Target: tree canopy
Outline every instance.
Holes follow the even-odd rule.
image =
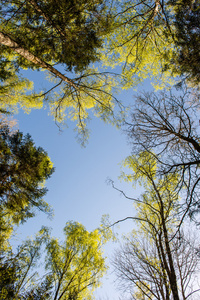
[[[146,152],[154,156],[157,163],[157,174],[162,175],[169,173],[179,173],[180,177],[177,183],[177,188],[185,201],[182,207],[186,214],[189,213],[194,216],[194,212],[198,211],[199,207],[199,171],[198,167],[199,163],[199,150],[200,152],[198,127],[199,125],[198,115],[199,107],[199,91],[195,89],[190,89],[186,87],[178,90],[165,91],[158,93],[146,93],[136,96],[134,111],[131,115],[130,121],[127,121],[127,131],[135,154],[144,153]]]
[[[86,126],[90,110],[100,118],[118,125],[124,123],[134,152],[124,160],[124,167],[128,167],[128,173],[123,172],[121,177],[136,186],[138,184],[145,190],[139,198],[126,197],[134,201],[137,214],[116,222],[131,219],[137,223],[137,231],[133,231],[123,247],[117,252],[114,263],[122,284],[129,288],[133,299],[181,300],[191,298],[196,291],[192,280],[199,267],[199,250],[192,239],[187,237],[183,229],[183,223],[187,216],[194,217],[200,208],[199,195],[199,186],[200,140],[198,127],[200,63],[199,41],[200,29],[200,8],[198,0],[124,0],[120,1],[98,0],[2,0],[0,6],[0,115],[16,112],[20,108],[29,111],[34,108],[41,108],[45,103],[57,122],[62,122],[66,116],[77,123],[77,130],[87,139],[88,133]],[[16,226],[34,216],[36,211],[51,213],[51,209],[43,198],[47,191],[44,184],[54,171],[52,163],[46,152],[40,147],[36,147],[30,135],[11,128],[9,122],[0,121],[0,299],[37,300],[42,299],[66,300],[93,299],[93,290],[98,286],[106,268],[102,247],[110,236],[109,229],[89,232],[78,222],[67,222],[64,228],[64,241],[60,242],[57,238],[52,237],[48,228],[43,227],[35,237],[22,242],[15,251],[10,244],[10,238]],[[144,93],[136,96],[130,120],[124,118],[126,110],[116,96],[116,92],[121,89],[134,88],[147,78],[151,79],[154,86],[161,89],[177,81],[176,88],[158,93]],[[33,90],[33,83],[26,76],[26,71],[45,71],[49,81],[45,88]],[[117,119],[114,108],[117,103],[121,114]],[[40,269],[41,262],[44,262],[45,269]],[[186,85],[182,90],[183,81]]]
[[[188,79],[198,86],[200,79],[200,67],[199,69],[200,61],[200,50],[199,52],[200,44],[199,40],[200,32],[200,7],[198,1],[184,0],[182,1],[172,1],[175,11],[175,26],[176,30],[175,34],[176,40],[176,44],[178,47],[177,52],[175,56],[176,58],[174,62],[175,68],[178,68],[181,74],[187,74]]]
[[[175,77],[180,76],[187,77],[198,85],[199,79],[199,27],[199,8],[198,1],[167,1],[147,0],[143,1],[139,0],[132,1],[113,1],[114,20],[113,25],[115,29],[107,36],[105,48],[105,55],[104,59],[109,66],[121,68],[122,76],[122,85],[126,88],[135,87],[146,78],[150,78],[153,85],[159,89],[165,87],[166,83],[171,84],[175,83]]]
[[[111,95],[112,83],[112,76],[105,72],[101,73],[93,69],[89,68],[89,64],[99,59],[98,49],[102,46],[103,39],[109,27],[109,21],[106,11],[106,2],[102,1],[33,1],[11,1],[2,1],[0,15],[1,68],[0,73],[1,80],[3,81],[1,89],[3,94],[8,94],[8,99],[12,93],[11,99],[2,104],[5,108],[12,106],[20,106],[28,109],[33,108],[40,108],[45,98],[48,102],[55,117],[58,121],[63,119],[67,112],[68,117],[77,121],[78,125],[78,130],[84,132],[85,126],[85,121],[88,116],[87,110],[92,108],[97,115],[105,119],[109,119],[113,112],[112,107],[115,98]],[[30,94],[30,89],[27,94],[23,95],[23,87],[30,88],[30,84],[27,80],[19,77],[18,72],[27,68],[35,70],[45,70],[50,74],[54,82],[48,90]]]
[[[117,273],[119,285],[123,288],[124,292],[128,290],[135,300],[138,294],[142,299],[159,299],[167,300],[172,299],[177,300],[190,298],[192,294],[200,291],[192,285],[196,274],[199,270],[198,246],[188,240],[188,237],[184,236],[183,231],[179,232],[179,225],[181,221],[181,204],[179,195],[177,192],[177,183],[179,179],[178,173],[169,173],[159,178],[156,174],[156,159],[146,151],[137,156],[131,155],[125,160],[124,164],[130,171],[130,173],[123,173],[122,178],[133,183],[138,182],[145,188],[145,192],[137,199],[129,197],[133,201],[136,208],[136,215],[132,217],[126,217],[134,220],[137,224],[137,229],[133,230],[125,240],[124,245],[116,252],[113,263]]]
[[[157,81],[160,85],[166,80],[171,81],[170,76],[171,76],[170,72],[163,73],[167,60],[171,59],[173,51],[173,41],[171,25],[171,16],[168,18],[170,8],[166,5],[164,1],[143,1],[137,0],[135,1],[131,1],[113,2],[116,4],[115,11],[115,31],[108,37],[106,48],[107,64],[113,66],[121,66],[123,75],[125,79],[124,82],[126,88],[135,87],[140,82],[149,77],[154,79],[154,83]]]
[[[41,210],[48,211],[47,204],[42,199],[48,190],[42,186],[47,178],[49,178],[53,171],[53,166],[47,154],[41,147],[37,148],[34,144],[29,134],[25,136],[19,131],[11,134],[8,127],[1,127],[1,171],[0,192],[1,206],[5,207],[7,210],[11,210],[17,216],[13,216],[16,221],[23,220],[32,215],[32,209],[37,207]]]
[[[1,258],[0,265],[2,272],[0,276],[0,297],[8,297],[10,294],[13,299],[45,299],[64,300],[93,299],[92,294],[95,288],[100,284],[100,280],[106,270],[105,261],[102,251],[102,246],[106,241],[97,229],[89,233],[81,224],[74,222],[68,222],[64,228],[64,242],[57,241],[58,239],[51,237],[50,232],[48,228],[42,228],[34,239],[26,241],[20,245],[15,253],[8,254]],[[39,268],[41,256],[43,260],[45,255],[45,273],[40,275]]]
[[[29,135],[24,136],[21,132],[17,131],[12,132],[8,125],[2,123],[0,129],[0,171],[1,173],[0,180],[0,234],[1,248],[4,247],[4,242],[7,243],[9,237],[12,232],[14,224],[18,224],[26,220],[34,215],[36,209],[40,210],[47,213],[51,212],[49,205],[45,202],[43,198],[48,190],[44,186],[45,180],[49,178],[53,171],[53,166],[46,152],[40,147],[36,147],[33,141]]]
[[[147,78],[153,78],[156,86],[160,88],[164,87],[168,81],[171,85],[174,81],[173,76],[182,75],[186,76],[198,85],[198,48],[197,44],[199,28],[198,19],[199,9],[196,3],[185,2],[190,11],[187,16],[184,12],[186,6],[180,1],[105,1],[101,0],[93,1],[34,1],[12,1],[6,0],[1,3],[0,18],[0,36],[1,50],[0,75],[2,82],[0,93],[1,106],[5,109],[15,109],[20,106],[27,110],[33,108],[41,108],[46,99],[52,113],[57,121],[62,121],[66,116],[77,121],[77,130],[87,137],[86,122],[89,115],[88,111],[92,109],[95,115],[106,121],[113,121],[114,104],[119,104],[114,93],[116,88],[126,88],[135,87],[140,82]],[[18,73],[26,68],[36,70],[46,70],[53,82],[50,88],[36,92],[31,91],[32,83]],[[118,67],[118,74],[105,70],[105,66]],[[101,69],[93,68],[90,63],[101,61]],[[185,33],[181,32],[180,28],[184,28]]]
[[[4,64],[1,64],[5,73],[9,64],[13,65],[16,69],[21,68],[32,68],[36,69],[47,66],[53,63],[56,64],[60,63],[64,65],[66,71],[71,71],[74,67],[76,71],[82,71],[89,63],[98,60],[97,48],[102,45],[101,37],[106,29],[103,25],[105,21],[103,14],[104,2],[100,0],[94,1],[83,0],[79,1],[38,1],[32,0],[24,2],[22,1],[12,1],[6,0],[1,3],[1,54]]]

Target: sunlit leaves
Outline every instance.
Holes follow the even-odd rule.
[[[157,167],[156,160],[153,155],[146,151],[141,151],[138,156],[133,155],[126,158],[123,163],[123,167],[127,167],[132,172],[127,174],[123,171],[120,177],[124,179],[125,181],[129,181],[133,183],[133,184],[137,182],[141,184],[145,182],[148,183],[149,179],[151,182],[151,178],[155,178],[156,174]]]
[[[91,68],[83,73],[77,75],[74,81],[75,86],[73,87],[68,86],[64,83],[61,83],[58,90],[57,90],[51,94],[50,106],[51,112],[54,116],[57,121],[61,122],[67,117],[72,120],[76,121],[77,125],[77,129],[79,133],[86,133],[86,138],[87,136],[86,124],[89,117],[89,113],[91,109],[93,111],[94,115],[108,122],[114,122],[114,105],[118,102],[112,93],[116,87],[119,80],[118,76],[114,74],[110,74],[107,72],[100,72],[95,68]]]
[[[44,227],[40,230],[34,239],[30,239],[21,244],[17,249],[16,254],[4,250],[4,256],[0,262],[0,267],[8,276],[8,284],[11,289],[13,296],[17,299],[52,299],[56,300],[73,299],[93,299],[92,295],[95,288],[99,286],[101,278],[106,271],[105,258],[103,257],[102,246],[106,241],[97,229],[89,233],[81,224],[74,222],[67,222],[64,231],[64,241],[62,242],[55,238],[51,237],[49,229]],[[45,263],[46,270],[42,270],[41,265],[43,259]],[[0,288],[4,278],[0,276]],[[1,297],[5,291],[0,289]],[[13,272],[13,277],[11,277],[11,271]],[[8,266],[13,266],[10,270]]]
[[[107,121],[113,120],[113,111],[114,105],[117,101],[113,95],[113,88],[116,84],[114,77],[105,72],[99,72],[88,67],[90,63],[98,61],[99,55],[96,50],[102,46],[102,40],[110,27],[105,2],[100,0],[94,1],[87,0],[67,2],[61,1],[55,5],[52,1],[39,1],[32,0],[25,3],[22,1],[13,1],[10,7],[10,1],[4,0],[1,7],[0,24],[1,30],[0,34],[1,54],[0,76],[3,81],[6,81],[2,94],[6,93],[6,88],[10,80],[15,83],[11,90],[15,95],[11,97],[11,101],[4,104],[2,108],[14,110],[17,107],[23,107],[26,111],[35,108],[41,108],[44,101],[48,104],[57,122],[63,121],[66,116],[77,123],[77,131],[87,138],[86,122],[88,118],[90,109],[97,116]],[[27,91],[29,83],[16,77],[16,73],[24,69],[45,70],[55,79],[56,83],[46,91],[37,94]]]
[[[47,248],[46,269],[49,270],[51,275],[54,280],[56,291],[55,290],[56,299],[64,299],[64,298],[74,294],[82,299],[89,297],[90,293],[99,285],[99,281],[106,269],[104,259],[102,255],[101,245],[102,246],[101,236],[98,230],[94,230],[93,232],[88,232],[81,224],[69,222],[66,225],[64,229],[65,237],[64,243],[59,243],[58,239],[52,238],[47,242]]]
[[[133,155],[126,158],[122,165],[132,172],[128,173],[122,172],[121,178],[128,182],[130,182],[134,185],[137,183],[141,184],[145,189],[145,191],[141,196],[140,200],[133,202],[137,210],[137,218],[139,218],[139,223],[145,227],[152,226],[160,230],[160,227],[162,227],[163,219],[171,219],[171,216],[177,215],[179,208],[179,196],[177,188],[180,178],[179,173],[171,173],[161,176],[157,172],[157,164],[155,156],[151,153],[147,151],[143,151],[136,156]],[[171,223],[175,223],[177,218],[173,217],[175,219]]]
[[[146,78],[150,78],[154,81],[153,83],[158,88],[163,88],[165,82],[172,83],[171,72],[170,70],[165,70],[166,63],[171,60],[174,46],[173,44],[172,29],[172,24],[169,24],[170,7],[165,6],[159,1],[124,1],[120,2],[116,2],[116,6],[120,5],[116,10],[115,22],[113,31],[107,39],[105,48],[106,50],[103,59],[107,65],[114,67],[121,67],[123,76],[126,78],[126,82],[123,82],[124,88],[129,88],[135,86]]]

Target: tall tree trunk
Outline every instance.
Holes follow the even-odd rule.
[[[175,271],[174,266],[173,260],[171,252],[170,245],[168,237],[168,232],[166,226],[165,218],[163,200],[162,202],[162,197],[159,192],[153,179],[151,179],[152,184],[159,200],[160,206],[160,214],[162,231],[164,236],[164,244],[166,252],[165,252],[163,248],[161,239],[160,238],[160,243],[163,259],[163,260],[167,274],[169,279],[170,285],[174,300],[180,300],[178,291],[176,275]],[[168,263],[166,260],[166,255],[167,253]]]
[[[1,44],[10,48],[23,57],[32,63],[39,67],[47,70],[51,73],[65,82],[72,87],[77,90],[78,88],[78,86],[69,78],[60,72],[52,66],[49,64],[45,62],[30,52],[19,45],[14,41],[7,35],[2,32],[0,32],[0,44]]]

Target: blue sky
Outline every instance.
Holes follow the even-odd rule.
[[[43,109],[39,110],[33,110],[30,114],[26,114],[21,111],[15,116],[18,121],[18,127],[24,134],[29,133],[32,137],[36,145],[44,148],[48,153],[55,167],[55,172],[46,184],[49,191],[44,199],[54,208],[54,217],[51,221],[43,213],[38,213],[36,217],[30,220],[17,230],[16,243],[22,239],[35,234],[43,225],[51,227],[53,235],[62,239],[62,230],[66,222],[70,220],[76,221],[81,223],[89,230],[93,230],[99,226],[102,215],[109,214],[112,221],[118,220],[134,214],[134,209],[131,201],[125,199],[106,182],[107,178],[114,180],[117,186],[125,191],[128,195],[137,196],[140,191],[134,191],[131,186],[119,181],[118,177],[120,174],[120,162],[131,153],[130,145],[128,145],[126,135],[116,128],[103,122],[97,118],[93,117],[89,125],[91,132],[88,143],[84,149],[76,140],[76,134],[73,130],[75,126],[74,122],[69,122],[67,127],[61,133],[52,118],[53,117],[48,115],[48,110]],[[96,293],[96,299],[118,299],[120,293],[115,290],[113,282],[114,277],[111,273],[112,269],[108,272],[103,281],[103,285]],[[133,228],[133,223],[129,221],[117,228],[115,228],[120,234],[130,232]],[[109,260],[113,253],[113,249],[118,245],[110,243],[105,247],[105,254],[108,258],[107,262],[109,265]],[[127,102],[133,102],[132,92],[120,95]],[[38,71],[34,79],[38,78]]]

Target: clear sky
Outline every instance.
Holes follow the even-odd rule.
[[[117,186],[126,191],[128,195],[137,196],[138,192],[133,190],[131,186],[119,181],[118,177],[120,174],[120,162],[131,153],[131,149],[127,142],[127,137],[119,130],[109,125],[94,117],[91,121],[89,125],[91,132],[88,143],[85,148],[81,147],[76,138],[76,133],[72,130],[76,125],[72,122],[68,122],[68,126],[61,133],[55,124],[52,117],[48,115],[48,109],[33,110],[30,114],[25,114],[21,111],[16,116],[18,123],[18,127],[24,134],[29,133],[32,137],[36,145],[44,148],[48,153],[55,167],[55,171],[51,178],[47,181],[46,185],[49,191],[44,199],[54,208],[54,216],[53,220],[49,220],[44,214],[39,213],[18,229],[16,239],[16,243],[22,239],[35,234],[43,225],[52,227],[54,236],[62,238],[62,230],[66,222],[70,220],[81,222],[88,230],[93,230],[99,226],[103,214],[109,214],[112,221],[118,220],[134,214],[134,210],[131,201],[125,199],[106,182],[108,177],[114,180]],[[119,292],[116,291],[113,283],[114,277],[111,269],[104,278],[102,288],[98,289],[96,299],[108,300],[119,299]],[[129,220],[126,223],[114,229],[120,233],[125,233],[130,232],[134,225]],[[110,243],[105,250],[105,254],[108,258],[107,263],[108,263],[113,254],[113,249],[118,246]],[[127,101],[133,102],[131,91],[118,96]],[[38,84],[38,71],[33,79]]]

